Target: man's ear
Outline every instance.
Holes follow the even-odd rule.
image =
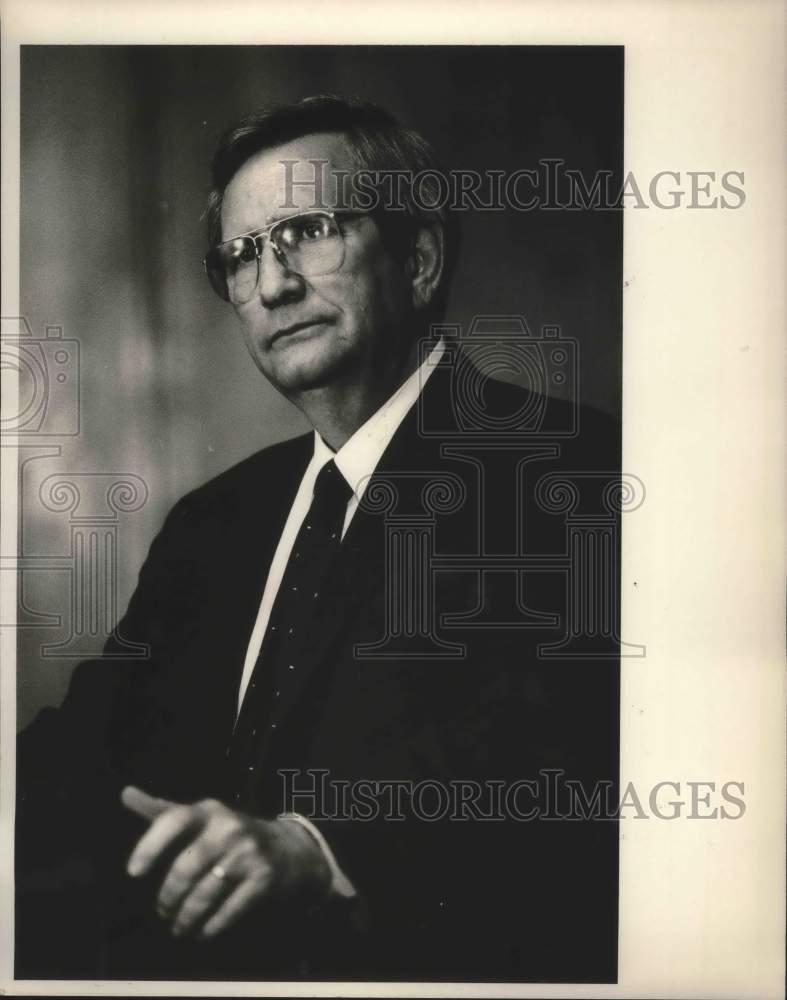
[[[444,266],[444,233],[441,223],[420,227],[414,238],[409,264],[410,279],[412,283],[412,298],[414,309],[423,309],[431,303],[440,284]]]

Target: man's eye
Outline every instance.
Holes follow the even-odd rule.
[[[256,259],[256,252],[254,244],[252,241],[244,241],[236,250],[234,257],[238,264],[250,263]]]
[[[238,240],[225,247],[222,257],[223,258],[225,270],[229,273],[234,273],[240,268],[256,261],[256,251],[253,241],[249,240]]]
[[[302,233],[302,237],[308,240],[314,240],[322,238],[326,235],[325,225],[317,222],[308,222],[303,228]]]
[[[287,224],[279,237],[279,241],[287,245],[294,246],[305,243],[313,243],[323,240],[330,235],[330,220],[319,218],[309,218],[300,220],[295,220]]]

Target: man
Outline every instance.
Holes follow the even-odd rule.
[[[425,209],[405,190],[403,205],[386,204],[383,192],[359,205],[358,171],[417,174],[440,170],[427,143],[372,105],[315,98],[251,117],[227,134],[216,156],[208,217],[211,247],[204,264],[213,289],[235,309],[250,355],[264,376],[307,416],[315,431],[255,455],[177,503],[152,547],[118,634],[150,648],[145,662],[81,664],[61,710],[42,713],[19,741],[17,975],[248,979],[608,980],[615,977],[616,834],[613,823],[527,822],[525,799],[506,798],[508,815],[483,812],[474,788],[530,790],[540,771],[569,773],[585,787],[615,779],[617,764],[617,673],[612,663],[541,660],[538,645],[566,615],[564,580],[539,575],[537,588],[493,559],[506,553],[502,522],[517,524],[543,553],[560,551],[562,519],[521,498],[547,472],[614,469],[618,438],[613,423],[582,409],[579,440],[556,444],[569,405],[488,380],[478,397],[475,369],[456,346],[432,332],[443,307],[457,249],[456,221],[444,208]],[[415,783],[438,798],[465,789],[447,811],[405,794]],[[527,443],[499,444],[512,415],[523,414]],[[489,417],[482,429],[467,429],[467,393]],[[324,800],[325,789],[349,791],[350,803]],[[472,557],[489,553],[490,570]],[[506,482],[508,496],[487,487]]]

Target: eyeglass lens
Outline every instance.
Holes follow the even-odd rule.
[[[341,266],[344,250],[341,232],[335,220],[329,214],[311,213],[284,220],[271,228],[269,238],[280,260],[288,270],[306,277],[331,273]],[[206,270],[212,286],[220,297],[235,304],[244,304],[252,298],[257,287],[265,233],[255,236],[242,236],[215,246],[205,258]]]

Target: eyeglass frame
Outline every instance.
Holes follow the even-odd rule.
[[[276,220],[264,227],[235,235],[212,246],[202,260],[203,268],[214,291],[216,290],[208,272],[207,258],[216,248],[240,239],[251,238],[254,244],[257,267],[257,277],[254,287],[255,291],[260,281],[260,263],[264,249],[263,239],[268,239],[277,259],[291,273],[301,277],[315,277],[334,273],[340,269],[344,261],[344,236],[339,225],[340,217],[352,217],[368,215],[370,213],[356,210],[332,209],[311,209]],[[342,240],[342,256],[336,267],[328,271],[316,273],[312,275],[304,275],[288,266],[285,253],[269,235],[273,229],[288,222],[310,216],[328,216],[336,225]],[[230,299],[225,299],[219,295],[222,300],[232,303]],[[247,302],[253,297],[253,293]]]

